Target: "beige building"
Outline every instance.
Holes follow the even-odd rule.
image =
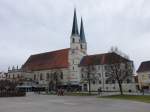
[[[7,73],[3,72],[0,72],[0,80],[5,80],[7,77]]]
[[[142,62],[139,67],[137,71],[139,85],[140,89],[144,89],[149,91],[150,89],[150,61],[144,61],[146,62]]]

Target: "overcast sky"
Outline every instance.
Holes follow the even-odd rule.
[[[123,52],[130,56],[130,59],[134,60],[135,65],[137,69],[141,61],[150,60],[150,0],[0,0],[0,71],[4,70],[6,71],[9,66],[17,65],[21,66],[27,59],[31,54],[46,52],[69,47],[71,30],[72,26],[73,14],[74,6],[77,9],[78,25],[80,25],[80,21],[81,15],[83,18],[86,38],[88,45],[88,54],[95,54],[108,52],[111,46],[116,46]]]

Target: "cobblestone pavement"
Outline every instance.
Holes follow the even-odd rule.
[[[150,104],[143,103],[139,102],[129,101],[116,100],[108,99],[101,99],[91,96],[90,97],[86,96],[65,96],[39,95],[30,95],[32,96],[23,97],[5,98],[0,98],[0,112],[150,112]]]

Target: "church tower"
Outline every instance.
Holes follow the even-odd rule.
[[[79,84],[80,80],[80,71],[79,66],[80,62],[84,55],[85,56],[86,54],[86,43],[84,31],[82,18],[81,21],[80,33],[79,35],[78,29],[78,25],[77,21],[76,10],[74,10],[73,24],[72,28],[72,32],[70,38],[70,44],[69,59],[69,82],[72,84]]]
[[[87,45],[85,37],[84,29],[83,22],[82,18],[81,17],[81,22],[80,31],[81,45],[81,49],[83,53],[87,54]]]

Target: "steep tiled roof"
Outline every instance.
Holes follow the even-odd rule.
[[[123,62],[127,62],[131,60],[126,59],[119,55],[115,53],[106,53],[104,54],[100,54],[92,55],[84,56],[82,60],[81,61],[80,66],[96,65],[110,64],[113,64]]]
[[[23,70],[27,70],[31,71],[40,70],[52,69],[63,68],[67,68],[69,66],[68,59],[69,48],[65,49],[63,49],[55,51],[43,53],[39,54],[31,55],[22,67]]]
[[[139,67],[137,71],[138,72],[145,72],[150,71],[150,61],[144,61],[146,62],[142,62]]]

